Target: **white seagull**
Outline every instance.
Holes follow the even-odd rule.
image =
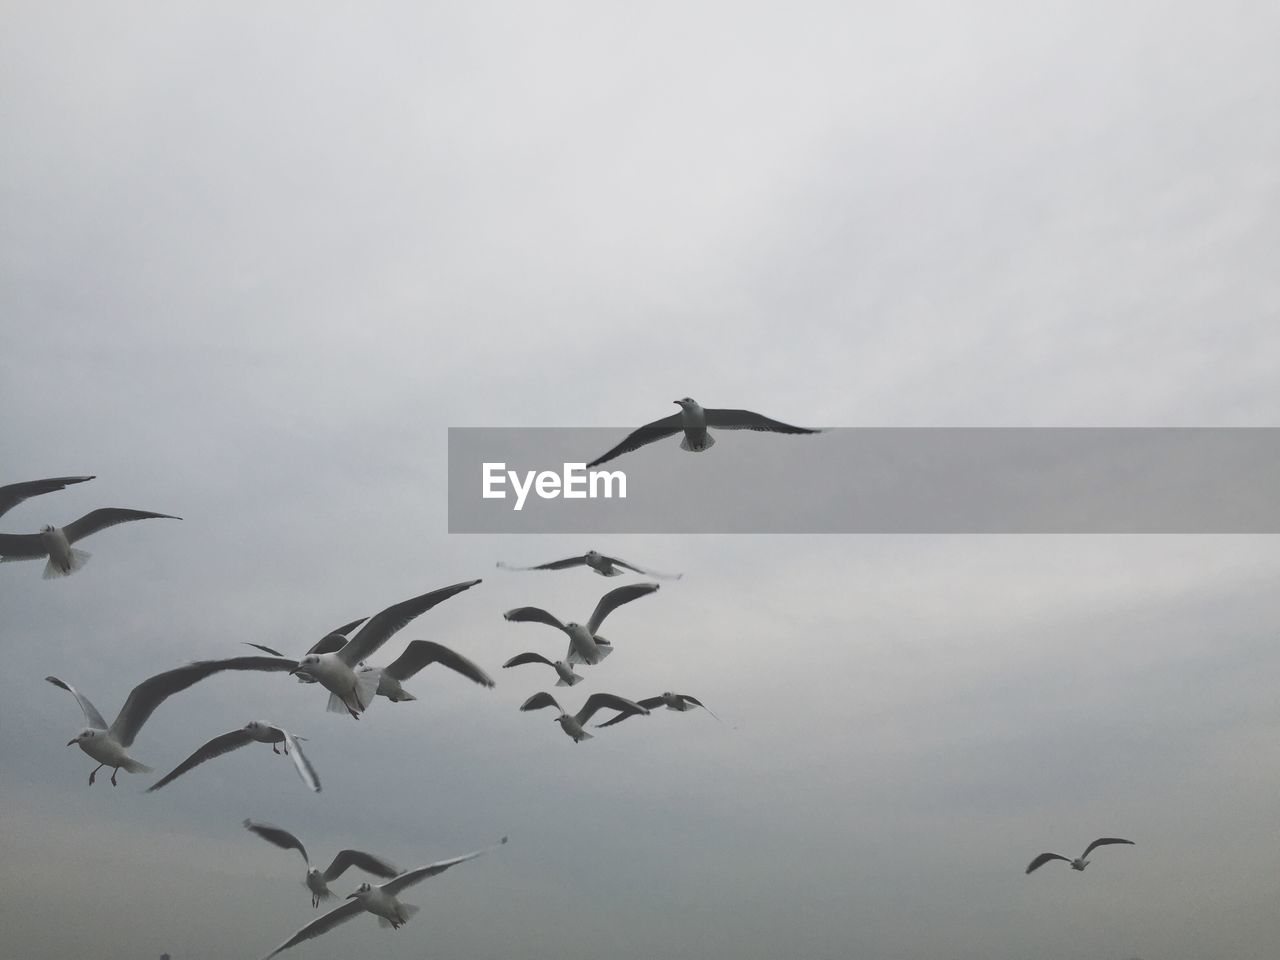
[[[322,790],[318,776],[300,748],[299,739],[282,728],[258,721],[251,721],[243,727],[214,738],[203,745],[159,781],[148,788],[146,792],[158,790],[196,766],[217,757],[254,742],[271,744],[273,752],[279,754],[276,744],[283,744],[283,751],[286,756],[290,756],[300,776],[309,789],[317,793]]]
[[[0,516],[29,498],[65,489],[68,485],[85,482],[96,478],[93,476],[76,476],[44,479],[0,486]]]
[[[647,576],[663,579],[680,579],[683,574],[666,574],[639,567],[614,557],[609,557],[592,549],[582,556],[572,557],[535,566],[522,567],[510,565],[500,561],[496,564],[500,568],[515,571],[529,571],[560,570],[580,566],[586,566],[600,575],[610,577],[622,575],[622,568]]]
[[[48,579],[68,575],[82,567],[92,555],[86,551],[74,548],[70,545],[109,527],[131,521],[153,518],[182,519],[171,515],[123,508],[101,508],[91,512],[61,528],[46,524],[38,534],[0,534],[0,562],[7,562],[48,558],[42,577]]]
[[[327,708],[332,712],[347,712],[356,719],[369,707],[381,683],[382,669],[366,666],[363,662],[376,651],[395,633],[415,618],[441,602],[481,582],[477,579],[441,588],[389,607],[374,616],[342,647],[333,652],[307,654],[297,664],[294,672],[313,678],[331,692]]]
[[[695,706],[703,709],[715,719],[720,719],[699,700],[687,694],[678,694],[667,691],[658,696],[637,700],[639,706],[652,710],[664,705],[669,710],[684,712],[691,710]],[[624,714],[596,726],[606,727],[617,723],[626,718]]]
[[[117,785],[116,777],[120,767],[131,773],[151,772],[151,768],[130,757],[128,750],[144,723],[165,699],[216,673],[229,670],[287,671],[294,667],[293,661],[282,658],[256,657],[242,657],[220,660],[197,661],[151,677],[136,686],[131,692],[113,723],[109,726],[91,702],[70,685],[53,676],[45,677],[48,682],[69,692],[76,698],[84,714],[87,725],[67,745],[78,744],[81,750],[100,764],[89,777],[90,784],[94,783],[97,772],[105,765],[114,768],[110,783]]]
[[[531,711],[550,706],[561,712],[555,719],[560,725],[563,731],[577,743],[593,737],[585,729],[585,725],[597,710],[604,708],[620,711],[620,715],[610,722],[616,722],[634,715],[647,715],[651,712],[646,708],[633,701],[610,693],[598,692],[588,697],[583,707],[574,715],[567,714],[550,693],[540,692],[530,697],[520,708],[521,711]]]
[[[438,643],[424,640],[415,640],[410,642],[400,656],[382,670],[376,694],[387,698],[393,702],[416,700],[414,695],[403,689],[402,683],[430,664],[437,663],[448,668],[480,685],[491,688],[495,686],[495,681],[480,667],[464,656]]]
[[[378,886],[362,883],[358,889],[347,897],[347,902],[303,927],[263,959],[267,960],[290,947],[309,939],[315,938],[363,912],[368,912],[378,916],[379,925],[397,929],[418,911],[418,907],[400,902],[396,897],[399,893],[417,882],[440,873],[455,865],[475,858],[508,841],[505,835],[498,844],[458,857],[409,870]]]
[[[565,658],[567,663],[597,664],[612,652],[612,644],[596,633],[607,615],[619,606],[659,590],[659,583],[641,583],[623,586],[610,591],[601,598],[585,626],[574,622],[563,623],[547,611],[536,607],[521,607],[507,611],[503,617],[509,621],[542,623],[559,629],[569,636],[569,648]]]
[[[524,652],[513,657],[503,664],[503,668],[507,668],[534,663],[544,664],[553,667],[559,678],[555,686],[572,686],[581,681],[584,677],[575,673],[571,665],[562,660],[553,661],[535,652]]]
[[[674,401],[681,408],[680,412],[645,425],[635,430],[616,446],[586,466],[593,467],[650,443],[683,432],[680,448],[692,452],[701,452],[714,445],[715,439],[708,431],[708,427],[730,430],[742,429],[789,434],[811,434],[821,432],[821,429],[805,428],[784,423],[747,410],[702,408],[692,397]]]
[[[1075,860],[1053,853],[1043,853],[1037,856],[1027,867],[1025,872],[1029,874],[1051,860],[1062,860],[1068,862],[1073,870],[1083,871],[1090,861],[1087,858],[1091,851],[1102,845],[1121,844],[1134,845],[1133,841],[1117,838],[1099,838],[1088,845],[1081,856]]]
[[[327,885],[337,879],[351,866],[373,875],[387,879],[394,877],[401,873],[400,869],[390,862],[366,852],[350,849],[340,850],[325,870],[310,866],[309,858],[304,846],[298,838],[288,831],[276,826],[247,819],[242,822],[245,828],[278,847],[298,850],[308,867],[304,882],[311,892],[313,909],[318,907],[321,901],[330,898],[333,894]]]

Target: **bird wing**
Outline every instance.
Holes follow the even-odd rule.
[[[160,513],[122,508],[101,508],[91,512],[63,527],[68,543],[74,543],[111,526],[131,521],[154,518],[182,519],[182,518]]]
[[[27,499],[36,496],[65,489],[67,485],[84,482],[94,479],[94,476],[58,477],[0,486],[0,516]]]
[[[73,687],[56,677],[48,676],[46,681],[71,693],[77,700],[83,712],[88,725],[96,729],[107,730],[107,725],[104,719],[93,704]]]
[[[550,706],[563,712],[562,708],[551,694],[546,692],[539,692],[529,697],[519,709],[522,711],[531,711]]]
[[[297,662],[286,658],[258,656],[247,656],[218,660],[196,661],[151,677],[137,685],[130,694],[110,728],[110,732],[123,747],[129,747],[142,726],[153,712],[165,699],[212,675],[226,670],[288,672],[297,667]]]
[[[383,892],[393,895],[422,880],[440,873],[455,865],[478,857],[507,842],[505,835],[497,844],[457,857],[416,868],[404,872],[379,887]]]
[[[39,534],[0,534],[0,557],[4,562],[31,559],[37,559],[47,555],[47,551]]]
[[[575,717],[579,724],[584,725],[597,710],[604,708],[614,709],[622,712],[624,718],[633,715],[646,715],[650,712],[648,708],[628,699],[610,693],[598,692],[589,696],[582,708]]]
[[[304,846],[298,838],[288,831],[274,825],[245,819],[242,826],[276,846],[286,850],[291,849],[297,849],[303,857],[305,862],[309,865],[309,858]]]
[[[1090,852],[1101,845],[1122,844],[1134,845],[1133,841],[1117,838],[1099,838],[1090,843],[1081,856],[1081,860],[1087,858]]]
[[[1069,858],[1057,854],[1045,852],[1039,855],[1028,865],[1025,872],[1029,874],[1043,865],[1053,860],[1061,860],[1070,862]]]
[[[658,572],[639,567],[614,557],[602,557],[610,563],[617,566],[623,567],[641,575],[655,577],[663,579],[680,579],[683,574],[670,574]]]
[[[649,711],[663,704],[664,700],[660,695],[656,697],[647,698],[634,702],[639,706]],[[619,723],[633,715],[632,711],[620,713],[616,716],[607,721],[595,725],[600,728],[607,727]]]
[[[250,642],[241,642],[245,645],[248,645],[276,657],[283,657],[284,654],[268,646]]]
[[[306,785],[312,792],[321,792],[321,786],[318,776],[303,752],[297,738],[288,732],[281,729],[288,754],[292,760],[295,768]]]
[[[708,708],[699,700],[691,695],[683,694],[677,694],[681,699],[705,710],[711,716],[719,721],[720,719],[717,715]]]
[[[503,613],[504,619],[514,622],[538,622],[565,631],[565,625],[551,614],[543,609],[535,607],[519,607]]]
[[[587,464],[588,468],[604,463],[624,453],[631,452],[646,444],[677,434],[683,429],[682,413],[678,413],[659,419],[636,429],[609,451]]]
[[[255,741],[246,729],[241,728],[219,736],[212,739],[200,747],[171,771],[154,784],[148,788],[146,792],[153,792],[163,787],[186,772],[198,765],[251,743]]]
[[[466,657],[438,643],[424,640],[414,640],[408,644],[404,652],[382,672],[394,679],[402,681],[412,676],[431,663],[438,663],[481,685],[493,687],[496,683],[483,669]]]
[[[361,617],[331,631],[329,635],[336,634],[345,636],[368,619],[367,617]]]
[[[309,939],[315,938],[364,911],[363,902],[357,898],[346,900],[342,905],[314,920],[299,930],[290,938],[262,959],[267,960],[288,948]]]
[[[587,623],[587,630],[594,635],[609,613],[621,605],[658,590],[660,585],[654,583],[641,583],[622,586],[608,592],[601,598]]]
[[[752,411],[737,409],[705,409],[706,426],[722,429],[742,429],[790,434],[809,434],[821,432],[820,428],[806,428],[792,425],[766,417]]]
[[[412,620],[441,602],[481,582],[477,579],[441,588],[389,607],[373,616],[338,653],[339,658],[348,666],[353,667],[361,661],[367,660],[383,643]]]
[[[572,557],[535,566],[522,567],[510,565],[500,561],[496,564],[498,568],[516,571],[555,570],[565,569],[586,564],[586,560],[585,556]]]
[[[384,878],[393,878],[402,872],[399,868],[387,861],[366,852],[350,849],[345,849],[338,852],[323,873],[324,880],[328,883],[335,880],[351,866],[376,876]]]
[[[349,642],[346,636],[336,632],[327,635],[315,643],[306,653],[307,655],[312,654],[320,654],[336,652],[341,649]]]
[[[503,664],[503,668],[508,668],[520,665],[533,664],[543,664],[554,667],[554,663],[542,655],[535,652],[524,652],[513,657]]]

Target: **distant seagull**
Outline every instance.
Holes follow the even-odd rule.
[[[575,673],[571,665],[562,660],[553,661],[535,652],[524,652],[513,657],[503,664],[503,668],[510,668],[516,666],[537,663],[543,664],[553,667],[559,678],[555,686],[572,686],[581,681],[584,677]]]
[[[507,838],[503,837],[498,844],[466,855],[409,870],[378,886],[362,883],[358,889],[347,897],[348,902],[311,922],[266,956],[265,960],[303,941],[317,937],[363,912],[371,913],[379,917],[379,925],[397,929],[418,911],[419,907],[399,902],[397,894],[420,881],[440,873],[457,864],[473,859],[506,842]]]
[[[652,710],[664,705],[667,709],[683,712],[691,710],[695,706],[703,709],[715,719],[720,719],[700,701],[690,695],[665,692],[661,695],[636,701],[641,707]],[[596,727],[606,727],[617,723],[626,718],[623,714],[598,725]]]
[[[821,429],[804,428],[777,421],[748,410],[703,408],[690,397],[672,401],[681,407],[680,412],[645,425],[632,432],[619,444],[587,465],[588,469],[653,442],[683,432],[680,448],[690,452],[701,452],[714,445],[715,439],[708,431],[708,427],[729,430],[742,429],[789,434],[811,434],[821,432]]]
[[[1101,838],[1090,843],[1081,856],[1075,860],[1053,853],[1043,853],[1037,856],[1027,867],[1025,872],[1029,874],[1051,860],[1062,860],[1068,862],[1073,870],[1083,871],[1090,861],[1087,858],[1091,851],[1102,845],[1121,844],[1134,845],[1133,841],[1116,838]]]
[[[298,663],[294,672],[313,678],[330,691],[328,709],[332,712],[347,712],[356,719],[369,707],[380,686],[383,670],[362,665],[364,661],[375,652],[394,634],[415,618],[441,602],[482,582],[478,579],[441,588],[389,607],[372,617],[354,636],[335,652],[306,654]]]
[[[99,763],[88,779],[93,784],[97,773],[104,765],[114,768],[110,783],[117,785],[116,777],[121,767],[132,773],[151,773],[151,768],[128,756],[128,750],[142,726],[160,704],[169,697],[216,673],[229,670],[286,671],[294,666],[293,662],[283,658],[241,657],[232,659],[197,661],[151,677],[136,686],[131,692],[113,723],[109,726],[91,702],[70,685],[53,676],[46,677],[47,681],[71,693],[78,701],[88,725],[66,745],[79,744],[81,750]]]
[[[95,476],[75,476],[44,479],[0,486],[0,516],[29,498],[65,489],[68,485],[80,483],[95,479]]]
[[[308,855],[300,840],[290,832],[276,826],[247,819],[242,822],[245,828],[278,847],[286,850],[295,849],[299,851],[308,867],[304,882],[311,892],[313,908],[318,907],[321,901],[333,896],[328,884],[336,880],[351,866],[376,876],[389,879],[401,873],[400,869],[388,861],[365,852],[351,849],[339,850],[325,871],[310,866]]]
[[[555,627],[569,636],[570,645],[565,660],[569,663],[597,664],[612,652],[612,647],[606,639],[597,635],[597,631],[608,614],[619,606],[659,590],[659,585],[655,583],[642,583],[623,586],[610,591],[602,597],[585,626],[573,622],[565,624],[543,609],[535,607],[520,607],[506,612],[503,617],[510,622],[536,622]]]
[[[279,727],[257,721],[252,721],[241,728],[219,736],[207,742],[160,780],[148,788],[146,792],[158,790],[198,765],[254,742],[271,744],[274,753],[281,753],[275,744],[283,744],[284,754],[291,757],[300,776],[309,789],[318,793],[321,789],[320,781],[313,768],[303,753],[296,737]]]
[[[589,550],[585,555],[563,559],[535,566],[523,567],[509,565],[500,561],[496,564],[499,568],[516,571],[562,570],[578,566],[586,566],[603,576],[611,577],[622,575],[621,567],[639,574],[664,579],[680,579],[683,574],[666,574],[642,568],[613,557],[606,556],[594,550]]]
[[[72,544],[109,527],[130,521],[154,518],[181,519],[175,516],[152,512],[120,508],[101,508],[93,511],[62,528],[47,525],[37,534],[0,534],[0,562],[7,562],[48,558],[42,577],[48,579],[68,575],[82,567],[91,556],[89,552],[73,548]]]
[[[362,617],[329,632],[306,651],[307,654],[333,652],[341,648],[347,641],[347,636],[351,631],[364,622],[368,618]],[[246,641],[241,642],[245,644],[274,656],[284,656],[286,655],[268,646]],[[308,678],[298,676],[300,682],[316,682]]]
[[[382,670],[376,694],[387,697],[393,702],[416,700],[415,696],[403,689],[402,683],[430,664],[437,663],[448,668],[480,685],[491,688],[495,686],[495,681],[480,667],[464,656],[438,643],[424,640],[415,640],[410,642],[399,657]]]
[[[650,711],[637,703],[614,694],[599,692],[588,697],[583,707],[574,715],[568,715],[550,693],[540,692],[530,697],[520,708],[521,711],[532,711],[550,706],[560,711],[560,715],[555,719],[561,726],[564,732],[576,742],[593,738],[585,729],[585,725],[597,710],[604,708],[620,711],[620,715],[610,722],[616,722],[634,715],[648,715]]]

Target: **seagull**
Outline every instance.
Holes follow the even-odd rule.
[[[400,869],[388,861],[365,852],[351,849],[340,850],[325,871],[310,866],[308,855],[300,840],[291,833],[277,826],[247,819],[242,822],[245,828],[280,848],[298,850],[303,857],[308,869],[304,882],[311,892],[313,908],[319,907],[320,901],[332,897],[328,884],[337,879],[351,866],[387,880],[400,874]]]
[[[673,693],[669,691],[657,696],[636,701],[641,707],[651,710],[665,705],[666,709],[684,712],[688,711],[695,707],[700,707],[717,720],[720,719],[700,701],[690,695]],[[595,726],[600,727],[606,727],[617,723],[626,718],[624,714]]]
[[[503,664],[503,668],[509,668],[520,665],[539,663],[553,667],[559,678],[555,686],[571,686],[581,681],[583,677],[575,673],[571,665],[562,660],[552,661],[535,652],[525,652],[513,657]]]
[[[575,623],[562,623],[555,617],[543,609],[535,607],[520,607],[503,613],[507,621],[541,623],[557,628],[568,635],[570,643],[565,659],[567,663],[597,664],[612,652],[612,647],[606,639],[597,635],[597,631],[608,614],[619,606],[659,590],[659,583],[640,583],[619,587],[605,594],[600,600],[585,626]]]
[[[560,570],[578,566],[586,566],[603,576],[610,577],[622,575],[623,571],[619,567],[647,576],[663,579],[680,579],[683,574],[666,574],[642,568],[616,558],[604,555],[594,550],[590,550],[584,555],[565,559],[529,567],[512,566],[500,561],[496,564],[499,568],[518,571]]]
[[[587,465],[588,469],[653,442],[683,432],[680,448],[690,452],[701,452],[714,445],[715,439],[708,431],[709,427],[728,430],[741,429],[789,434],[811,434],[821,432],[821,429],[804,428],[784,423],[747,410],[702,408],[692,397],[674,401],[681,408],[680,412],[645,425],[635,430],[616,446]]]
[[[100,508],[87,514],[62,528],[46,524],[38,534],[0,534],[0,562],[6,562],[37,559],[47,557],[48,561],[42,576],[45,580],[69,575],[83,566],[92,555],[86,551],[74,548],[70,545],[108,527],[131,521],[153,518],[183,519],[167,514],[121,508]]]
[[[321,935],[364,911],[377,915],[380,925],[397,929],[418,911],[419,907],[399,902],[397,894],[420,881],[440,873],[455,865],[475,858],[508,841],[505,835],[498,844],[458,857],[409,870],[378,886],[362,883],[358,889],[347,897],[347,902],[303,927],[263,959],[267,960],[294,945]]]
[[[438,663],[483,686],[493,688],[496,682],[482,669],[468,658],[440,644],[424,640],[415,640],[410,642],[399,657],[382,670],[376,694],[386,697],[393,702],[416,700],[415,696],[403,689],[402,683],[432,663]]]
[[[368,618],[361,617],[328,633],[307,650],[306,654],[335,652],[347,643],[347,635]],[[284,654],[268,646],[246,641],[241,641],[245,644],[274,656],[284,656]],[[295,678],[300,683],[316,683],[313,678],[296,673]]]
[[[76,476],[44,479],[0,486],[0,515],[4,514],[27,499],[36,496],[65,489],[68,485],[85,482],[96,478],[92,476]]]
[[[1051,860],[1061,860],[1069,862],[1072,870],[1083,871],[1089,862],[1087,858],[1091,851],[1102,845],[1121,844],[1134,845],[1133,841],[1116,838],[1101,838],[1090,843],[1079,858],[1072,860],[1064,856],[1052,853],[1043,853],[1037,856],[1027,867],[1025,872],[1029,874]]]
[[[87,725],[66,745],[78,744],[81,750],[100,764],[90,775],[89,783],[93,784],[98,771],[105,765],[113,768],[111,783],[116,786],[118,770],[123,767],[129,773],[152,773],[151,768],[130,757],[128,750],[144,723],[165,699],[216,673],[228,670],[287,671],[294,667],[294,662],[283,658],[255,657],[241,657],[221,660],[196,661],[151,677],[134,687],[113,723],[109,726],[91,702],[70,685],[52,675],[45,678],[48,682],[69,692],[76,698],[84,714]]]
[[[273,752],[279,754],[276,744],[283,744],[283,753],[292,758],[294,765],[303,781],[313,792],[320,792],[321,786],[317,775],[302,751],[297,737],[277,726],[257,721],[251,721],[243,727],[212,739],[199,748],[163,778],[148,788],[146,792],[158,790],[196,766],[207,761],[254,742],[271,744]]]
[[[365,666],[362,662],[375,652],[395,633],[415,618],[441,602],[481,582],[477,579],[441,588],[389,607],[374,616],[342,647],[333,652],[307,654],[297,664],[293,672],[313,678],[330,691],[328,709],[332,712],[347,712],[356,719],[370,706],[381,682],[382,669]]]
[[[550,706],[560,711],[560,715],[556,719],[563,731],[577,743],[586,739],[592,739],[592,735],[585,730],[585,725],[597,710],[604,708],[622,711],[615,721],[634,715],[648,715],[650,711],[637,703],[614,694],[598,692],[588,697],[583,707],[574,715],[568,715],[550,693],[540,692],[530,697],[519,709],[526,712]]]

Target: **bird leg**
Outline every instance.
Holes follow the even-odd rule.
[[[96,774],[105,764],[99,764],[99,766],[92,771],[90,775],[89,780],[90,786],[95,782]]]
[[[110,781],[113,786],[118,786],[116,778],[118,774],[119,767],[115,767],[117,768],[113,768],[113,773]]]

